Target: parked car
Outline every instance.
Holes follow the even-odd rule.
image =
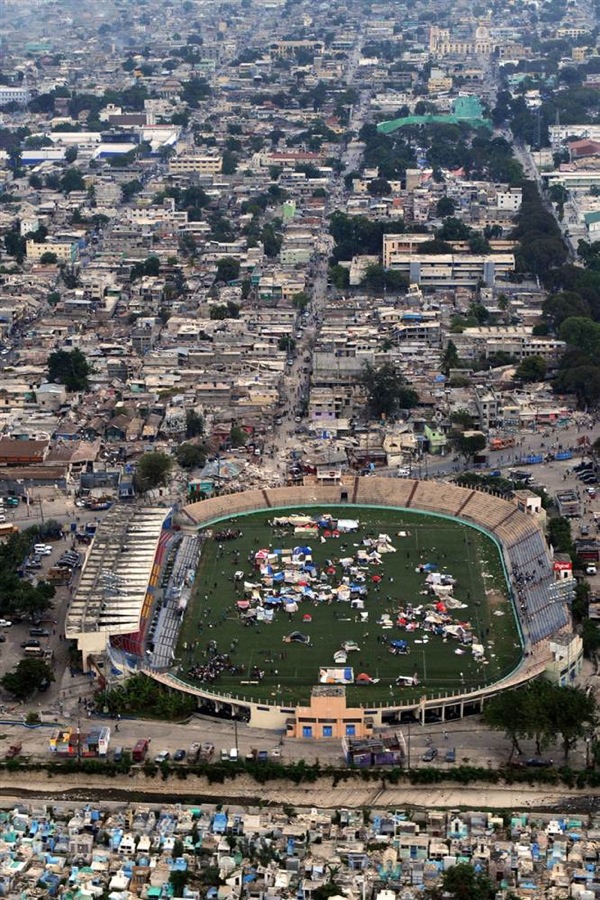
[[[34,553],[41,555],[50,555],[52,552],[52,547],[48,545],[44,544],[34,544]]]
[[[23,641],[20,645],[21,649],[24,649],[28,647],[40,647],[41,645],[40,641],[33,639]]]
[[[0,627],[8,627],[12,626],[12,621],[11,621],[4,619],[0,619]]]
[[[429,747],[425,752],[422,757],[422,762],[431,762],[437,757],[438,753],[437,748]]]
[[[585,570],[587,575],[596,575],[597,573],[597,566],[593,564],[590,564],[586,566],[586,570]]]
[[[186,756],[186,752],[185,749],[177,749],[174,754],[173,759],[178,762],[184,760]]]
[[[530,757],[525,762],[526,767],[551,767],[553,764],[553,760],[549,758]]]
[[[29,635],[32,637],[49,637],[51,632],[47,629],[35,626],[29,629]]]
[[[170,758],[170,752],[165,750],[160,752],[155,756],[154,761],[159,764],[168,761]]]
[[[456,760],[456,752],[455,748],[447,748],[445,755],[445,761],[449,763],[454,763]]]

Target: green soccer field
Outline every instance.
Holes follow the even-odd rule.
[[[283,513],[267,511],[222,521],[206,533],[241,528],[241,537],[220,544],[210,536],[204,541],[192,597],[182,623],[177,650],[179,677],[193,684],[251,699],[275,701],[285,706],[308,702],[311,687],[318,683],[320,667],[334,667],[334,654],[344,641],[354,641],[360,649],[348,653],[346,665],[353,668],[355,677],[364,672],[377,683],[347,686],[348,702],[371,706],[399,702],[494,682],[512,671],[521,658],[521,646],[497,548],[491,539],[470,527],[438,517],[389,509],[344,506],[301,511],[308,514],[321,513],[360,520],[360,531],[321,541],[319,536],[294,535],[293,529],[273,528],[266,521]],[[369,612],[365,622],[349,602],[302,600],[296,613],[275,610],[272,622],[244,623],[237,603],[244,599],[244,582],[260,582],[260,574],[251,561],[259,549],[291,549],[298,546],[310,546],[319,578],[327,563],[355,555],[364,537],[388,534],[397,552],[383,553],[381,566],[367,565],[363,612]],[[456,579],[454,597],[467,607],[449,611],[456,623],[470,623],[476,641],[484,645],[485,657],[476,662],[471,650],[456,639],[418,629],[410,634],[395,625],[399,608],[435,603],[436,598],[426,593],[425,575],[415,570],[428,562]],[[210,684],[190,674],[194,667],[207,665],[210,641],[216,642],[217,653],[228,654],[239,672],[222,674]],[[406,640],[411,653],[394,656],[385,641]],[[284,638],[296,630],[308,636],[311,645],[284,642]],[[398,675],[418,676],[418,686],[400,687],[395,684]],[[342,570],[338,563],[326,578],[330,585],[340,585]],[[376,623],[382,614],[389,614],[395,627],[386,630]],[[235,571],[244,571],[243,581],[235,583]],[[257,684],[256,668],[265,674]]]

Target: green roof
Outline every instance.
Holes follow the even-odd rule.
[[[491,130],[492,124],[490,120],[483,117],[483,109],[480,101],[476,96],[457,97],[454,102],[453,113],[444,115],[438,114],[430,114],[419,116],[408,116],[380,123],[377,127],[378,131],[384,134],[389,134],[403,127],[410,125],[433,124],[458,124],[465,122],[474,128],[484,127]]]

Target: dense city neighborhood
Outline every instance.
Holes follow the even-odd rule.
[[[268,900],[597,897],[600,890],[597,797],[600,607],[600,60],[599,0],[357,2],[289,0],[0,0],[0,792],[0,894],[6,898]]]

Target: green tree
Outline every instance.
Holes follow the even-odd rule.
[[[453,217],[449,217],[443,220],[442,226],[436,234],[437,239],[443,241],[468,241],[471,236],[471,229],[460,219]]]
[[[370,415],[375,418],[392,417],[401,409],[411,409],[418,405],[418,396],[416,392],[408,387],[406,380],[402,374],[398,372],[393,364],[387,362],[376,368],[367,362],[364,366],[359,381],[365,392]]]
[[[576,348],[581,352],[593,356],[597,356],[600,349],[600,324],[595,322],[590,322],[587,318],[572,316],[563,321],[559,330],[559,337],[568,344]]]
[[[344,266],[337,264],[330,267],[328,272],[328,276],[334,286],[341,291],[345,290],[349,285],[349,270]]]
[[[76,348],[71,351],[59,350],[52,353],[48,358],[48,381],[64,384],[68,391],[86,391],[89,387],[89,376],[92,370],[80,349]]]
[[[441,218],[445,218],[453,215],[455,211],[456,207],[455,201],[451,198],[443,195],[438,201],[436,205],[436,215]]]
[[[134,179],[121,184],[121,195],[124,202],[127,202],[143,190],[143,185],[138,179]]]
[[[173,463],[172,458],[162,452],[154,451],[145,454],[141,456],[138,462],[134,478],[135,489],[140,493],[144,493],[150,490],[166,485]]]
[[[173,890],[173,896],[178,897],[183,897],[185,887],[189,880],[189,872],[186,870],[175,869],[170,872],[169,878],[169,882]]]
[[[232,257],[223,257],[217,261],[217,269],[215,277],[215,281],[220,281],[227,283],[238,279],[240,272],[240,261]]]
[[[569,754],[579,740],[585,737],[588,726],[595,724],[596,714],[596,703],[594,695],[581,688],[572,686],[560,687],[552,686],[553,690],[549,698],[549,706],[547,713],[551,723],[550,727],[552,735],[559,734],[562,741],[564,760],[568,759]]]
[[[503,731],[511,743],[510,761],[515,753],[521,753],[520,741],[527,736],[530,724],[524,696],[522,692],[518,690],[505,691],[486,701],[483,712],[483,718],[486,725],[493,730]]]
[[[565,517],[554,516],[548,520],[548,538],[555,552],[572,554],[573,550],[573,546],[570,520]]]
[[[515,378],[520,381],[527,382],[534,382],[541,381],[545,378],[547,371],[547,364],[545,359],[537,355],[526,358],[520,363],[515,372]]]
[[[26,243],[25,238],[21,236],[18,227],[14,227],[7,231],[4,237],[4,247],[7,254],[14,257],[19,265],[25,257],[26,249]]]
[[[371,195],[376,197],[389,196],[392,192],[391,184],[384,178],[375,178],[369,182],[367,190]]]
[[[473,458],[475,454],[482,451],[486,445],[486,439],[484,434],[478,432],[474,433],[467,433],[460,431],[453,431],[450,436],[451,443],[456,452],[460,455],[467,461]]]
[[[468,430],[472,429],[474,424],[473,416],[465,409],[459,409],[454,411],[450,415],[450,421],[456,425],[460,425],[462,429]]]
[[[444,871],[442,878],[442,890],[445,895],[449,895],[457,900],[493,900],[496,892],[491,880],[485,873],[475,871],[474,867],[468,863],[458,863]]]
[[[78,152],[77,147],[72,146],[67,148],[65,152],[65,162],[71,165],[77,160]]]
[[[457,348],[453,341],[450,338],[442,356],[441,365],[441,370],[445,375],[449,375],[450,370],[459,367],[460,361]]]
[[[291,354],[295,351],[296,345],[296,341],[292,337],[288,335],[284,335],[279,338],[277,348],[281,351],[288,352],[286,353]]]
[[[589,303],[580,294],[573,291],[562,291],[555,294],[549,295],[544,302],[543,307],[543,313],[545,318],[550,321],[553,327],[558,330],[564,321],[571,317],[576,317],[591,318],[591,308]]]
[[[202,78],[195,77],[183,83],[182,100],[188,104],[192,108],[197,108],[200,102],[210,96],[210,87],[207,81]]]
[[[51,667],[42,659],[23,659],[18,664],[15,670],[6,674],[0,678],[0,682],[6,690],[20,700],[26,700],[41,687],[54,681],[54,674]]]
[[[175,455],[178,463],[183,469],[191,469],[203,467],[206,461],[207,453],[205,447],[188,442],[184,442],[177,447]]]
[[[309,296],[304,292],[299,292],[294,294],[292,298],[292,302],[295,308],[301,310],[305,309],[310,302]]]
[[[192,438],[204,435],[204,418],[194,409],[187,409],[185,416],[185,430],[186,438]]]
[[[45,251],[40,258],[40,263],[43,265],[49,265],[56,264],[58,260],[57,254],[51,251]]]
[[[582,622],[582,634],[583,648],[585,656],[593,662],[597,673],[598,667],[598,651],[600,651],[600,629],[595,621],[587,618]]]
[[[232,448],[243,447],[247,442],[249,434],[240,427],[234,423],[231,428],[229,438],[230,444]]]
[[[233,175],[237,170],[238,162],[238,158],[237,154],[229,150],[224,150],[222,157],[222,174],[227,175]]]
[[[68,194],[78,191],[85,191],[86,188],[84,179],[78,168],[69,168],[65,170],[60,179],[60,188],[63,193]]]

